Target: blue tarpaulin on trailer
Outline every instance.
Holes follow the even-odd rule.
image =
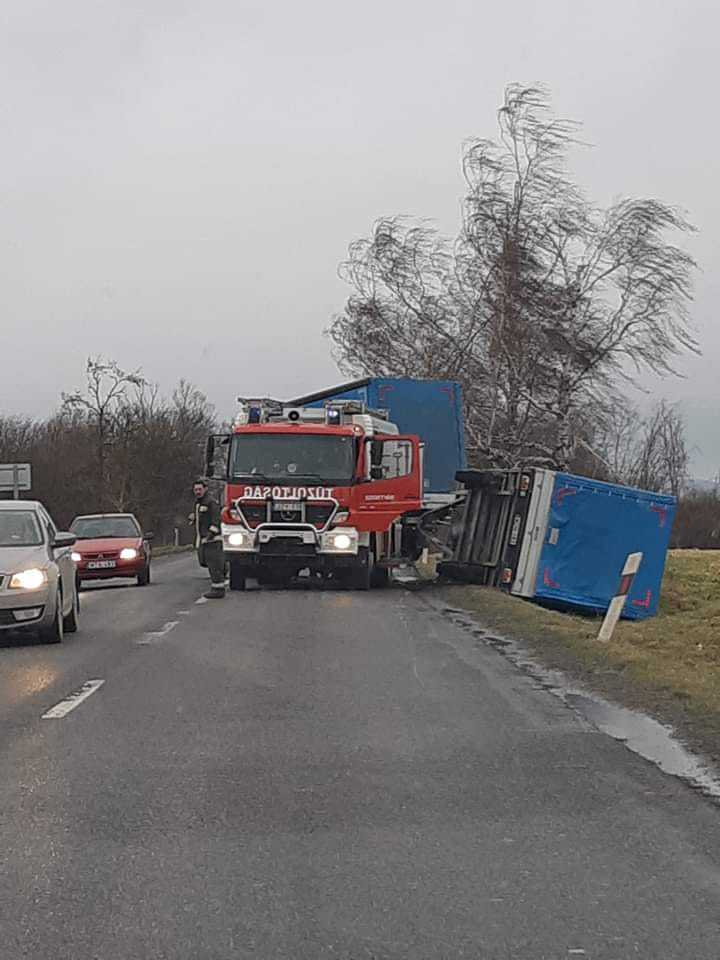
[[[460,384],[454,381],[422,380],[407,378],[369,378],[354,381],[298,398],[292,402],[298,405],[321,406],[329,400],[355,400],[365,403],[369,408],[388,410],[391,421],[397,425],[401,433],[417,435],[425,443],[424,465],[425,493],[445,493],[456,488],[455,473],[465,468],[464,426]]]
[[[639,490],[562,473],[555,474],[552,500],[536,582],[536,598],[557,604],[604,611],[617,591],[623,566],[629,553],[642,552],[643,558],[623,611],[625,618],[640,619],[655,615],[657,610],[667,551],[676,505],[675,497]]]

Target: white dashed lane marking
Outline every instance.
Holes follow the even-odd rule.
[[[101,687],[106,682],[102,679],[87,680],[78,690],[68,696],[42,715],[42,719],[60,719],[66,716]]]
[[[195,602],[197,604],[203,604],[208,602],[207,598],[203,597],[199,597]]]
[[[143,638],[137,641],[137,645],[146,645],[163,639],[174,627],[178,625],[179,621],[167,621],[160,630],[146,633]]]

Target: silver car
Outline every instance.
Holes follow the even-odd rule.
[[[73,534],[58,531],[47,511],[38,501],[0,501],[0,631],[36,631],[44,642],[61,643],[65,632],[75,632],[78,627],[79,603],[75,565],[70,551],[76,539]]]

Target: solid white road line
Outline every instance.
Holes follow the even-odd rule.
[[[106,682],[102,679],[88,680],[76,691],[57,704],[41,716],[42,719],[55,719],[62,718],[66,716],[101,687]]]

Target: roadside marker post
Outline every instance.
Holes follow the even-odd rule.
[[[626,560],[621,574],[621,578],[617,594],[612,598],[597,638],[601,642],[609,642],[623,610],[635,576],[640,566],[643,554],[639,552],[629,554]]]

